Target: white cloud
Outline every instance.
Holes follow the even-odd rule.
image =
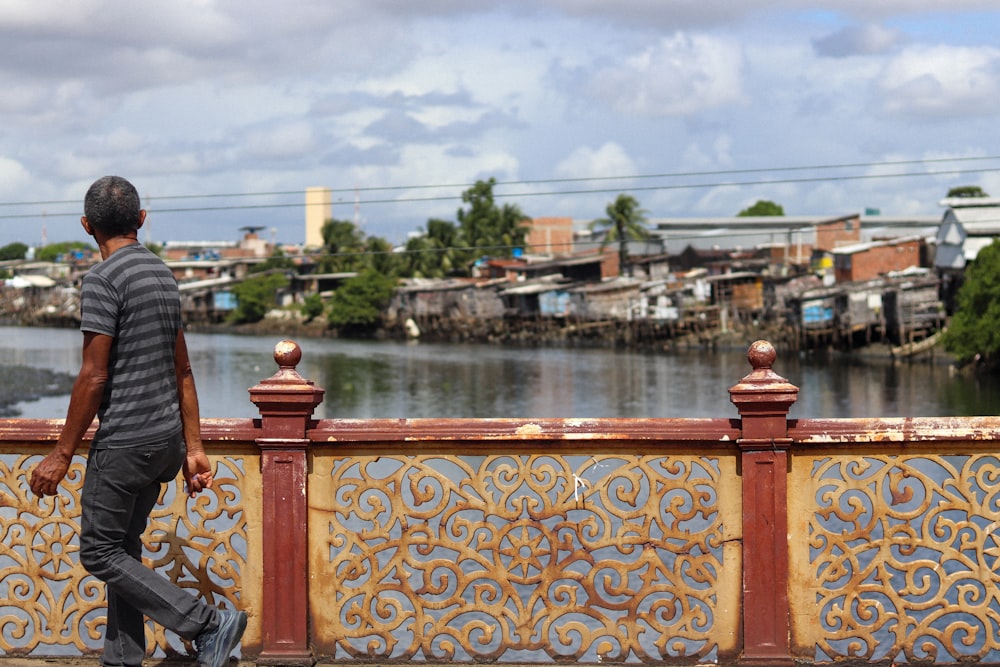
[[[269,160],[300,159],[305,155],[318,149],[318,141],[312,126],[302,121],[298,122],[270,124],[254,128],[241,139],[242,157],[253,160]]]
[[[24,165],[16,160],[4,156],[0,156],[0,194],[6,198],[10,198],[16,200],[21,200],[25,191],[31,183],[31,175]]]
[[[689,115],[726,105],[740,104],[745,100],[741,76],[743,57],[738,44],[712,36],[677,33],[614,65],[606,66],[594,74],[589,85],[591,94],[618,111],[633,115],[656,117]]]
[[[685,169],[693,171],[712,170],[729,167],[733,162],[732,152],[733,148],[733,137],[726,132],[710,138],[704,143],[691,143],[683,150],[683,162]]]
[[[888,64],[878,82],[886,111],[905,116],[926,116],[935,117],[996,115],[996,101],[1000,95],[1000,50],[989,47],[970,48],[946,46],[918,47],[914,46],[907,49]]]
[[[522,181],[863,162],[935,154],[1000,154],[994,135],[1000,115],[1000,62],[993,27],[1000,16],[995,0],[955,0],[944,10],[933,0],[825,0],[805,6],[800,0],[616,0],[512,0],[493,4],[453,0],[291,0],[287,2],[188,0],[157,4],[94,0],[65,3],[11,0],[0,4],[0,114],[1,193],[7,202],[78,198],[95,176],[112,172],[131,177],[156,196],[294,190],[312,185],[375,187],[470,183],[479,178]],[[668,188],[635,192],[651,216],[731,214],[758,198],[777,200],[790,212],[835,215],[873,205],[888,213],[923,199],[930,212],[949,185],[998,182],[994,174],[972,174],[938,178],[799,183],[786,189],[716,185],[738,178],[672,179]],[[278,239],[294,241],[302,234],[302,211],[292,208],[157,216],[158,235],[230,237],[243,219],[290,231]],[[460,201],[414,202],[429,191],[415,187],[400,203],[364,206],[371,232],[397,239],[426,222],[428,214],[452,217]],[[598,216],[612,195],[561,194],[549,183],[521,183],[515,190],[531,194],[517,203],[532,215]],[[35,222],[0,222],[0,242],[11,240]],[[66,230],[78,234],[78,211],[66,218]],[[602,181],[624,190],[650,182]],[[48,230],[62,229],[48,210]],[[386,201],[402,191],[370,195]]]
[[[561,178],[591,178],[612,177],[638,174],[638,170],[632,160],[621,146],[613,142],[608,142],[596,149],[585,146],[578,148],[555,166],[555,174]]]

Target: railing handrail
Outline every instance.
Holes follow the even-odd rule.
[[[740,435],[740,421],[734,418],[457,418],[419,418],[415,419],[325,419],[315,422],[306,434],[313,444],[335,443],[343,441],[354,443],[379,442],[454,441],[487,441],[494,440],[534,442],[539,441],[668,441],[672,443],[694,442],[705,444],[733,445]]]

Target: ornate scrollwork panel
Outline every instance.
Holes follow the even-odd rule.
[[[732,650],[739,606],[727,598],[738,590],[739,559],[724,546],[739,523],[739,495],[733,458],[651,455],[392,455],[343,457],[333,453],[315,456],[310,486],[311,567],[316,568],[311,597],[317,646],[339,658],[369,659],[562,661],[711,660]]]
[[[841,453],[798,459],[794,466],[792,526],[801,526],[792,539],[793,587],[802,591],[794,603],[794,633],[801,652],[813,647],[813,660],[848,659],[947,662],[998,662],[1000,656],[1000,463],[995,456],[899,451],[877,455],[845,455]]]
[[[32,468],[42,459],[35,448],[7,448],[0,456],[0,655],[66,656],[99,652],[103,641],[106,601],[104,585],[89,575],[78,562],[80,498],[86,462],[84,456],[76,456],[57,496],[40,499],[32,494],[27,484]],[[241,456],[211,457],[218,470],[214,487],[190,500],[183,491],[183,479],[167,486],[151,516],[144,540],[144,561],[169,579],[216,604],[226,599],[238,604],[247,557],[248,535],[246,514],[243,508],[247,460]],[[187,653],[183,640],[150,622],[147,626],[147,644],[152,655],[171,655]]]

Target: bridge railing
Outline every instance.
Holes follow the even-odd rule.
[[[313,420],[324,391],[296,373],[301,350],[289,341],[275,347],[279,370],[249,391],[262,416],[253,420],[204,420],[203,435],[219,471],[217,487],[193,500],[185,498],[178,484],[168,487],[146,533],[146,560],[168,577],[221,605],[242,607],[251,614],[242,655],[265,663],[308,664],[317,661],[519,662],[634,662],[792,665],[796,662],[1000,662],[1000,523],[1000,419],[992,417],[893,419],[787,419],[798,390],[774,372],[775,350],[763,340],[750,347],[751,373],[720,393],[720,414],[733,410],[739,417],[710,419],[515,419]],[[76,535],[84,451],[56,500],[31,498],[26,476],[58,435],[59,421],[0,420],[0,656],[69,657],[98,652],[103,622],[103,589],[78,566]],[[152,654],[169,657],[189,653],[182,640],[149,624]]]

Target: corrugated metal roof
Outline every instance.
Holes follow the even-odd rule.
[[[581,257],[553,260],[507,267],[508,270],[515,272],[529,272],[554,268],[577,266],[592,264],[600,264],[604,259],[604,255],[589,255]]]
[[[992,244],[995,239],[991,237],[968,237],[962,246],[962,250],[964,257],[967,262],[971,262],[977,257],[979,252],[984,248]]]
[[[6,285],[21,289],[30,287],[43,288],[49,288],[55,286],[56,282],[52,279],[43,275],[37,275],[30,274],[26,275],[18,275],[10,279],[6,280]]]
[[[229,276],[223,276],[217,278],[180,282],[178,286],[180,292],[188,292],[217,287],[227,284],[238,282]]]
[[[1000,230],[1000,206],[983,206],[979,207],[957,208],[950,209],[950,213],[972,234],[972,229],[981,230],[991,229]]]
[[[833,254],[853,254],[874,248],[901,245],[905,243],[921,242],[922,237],[916,236],[909,236],[890,240],[853,244],[836,247],[830,252]]]
[[[565,280],[562,276],[555,275],[553,276],[546,276],[537,280],[521,282],[503,290],[500,292],[501,296],[508,295],[524,295],[537,294],[553,290],[566,289],[570,286],[576,284],[570,281]]]
[[[627,278],[618,278],[595,284],[589,284],[571,289],[573,293],[598,293],[641,289],[644,283],[638,280]]]
[[[484,279],[478,278],[434,279],[412,278],[407,280],[396,288],[397,292],[404,293],[453,291],[464,289],[479,289],[496,286],[509,282],[507,278]]]

